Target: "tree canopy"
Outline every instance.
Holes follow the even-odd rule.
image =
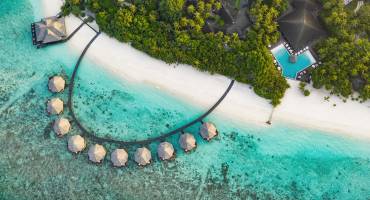
[[[168,63],[184,63],[189,64],[200,70],[224,75],[241,82],[250,84],[258,95],[270,100],[274,106],[278,105],[286,90],[289,86],[272,62],[272,57],[266,45],[275,43],[279,37],[275,20],[279,14],[279,10],[275,9],[274,5],[282,0],[272,0],[270,4],[266,4],[261,0],[256,0],[249,11],[254,23],[245,40],[241,40],[236,33],[230,35],[219,32],[203,33],[203,27],[208,19],[218,17],[218,11],[222,6],[220,0],[200,0],[196,1],[174,0],[151,0],[133,0],[132,4],[122,3],[111,0],[116,6],[104,6],[108,0],[92,0],[78,4],[70,3],[75,0],[67,0],[64,7],[64,14],[72,12],[70,5],[85,7],[96,13],[96,20],[101,30],[123,42],[130,42],[132,46]]]

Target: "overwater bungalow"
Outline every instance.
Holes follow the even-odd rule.
[[[72,153],[76,153],[80,152],[85,149],[86,146],[85,139],[79,135],[75,135],[71,137],[70,137],[68,141],[68,147],[69,151],[74,152]]]
[[[114,150],[111,154],[111,161],[113,165],[113,166],[118,167],[126,166],[126,164],[128,160],[128,153],[123,149],[118,149]]]
[[[205,122],[205,124],[204,122],[200,128],[200,133],[203,138],[208,141],[212,139],[219,134],[218,133],[218,132],[214,124],[209,122]]]
[[[48,83],[48,87],[51,92],[56,93],[63,91],[65,87],[65,80],[60,76],[55,76],[51,78],[50,78]]]
[[[181,134],[179,141],[181,149],[182,148],[186,152],[190,151],[196,147],[196,141],[193,135],[189,133],[183,133],[185,134]]]
[[[106,150],[105,149],[102,145],[96,144],[89,148],[88,154],[89,160],[95,163],[101,163],[104,158],[106,154]]]
[[[175,152],[172,144],[168,142],[164,142],[160,143],[157,150],[158,156],[161,160],[168,160],[174,157],[175,153],[174,155]]]
[[[51,44],[59,42],[64,40],[67,38],[67,34],[66,30],[65,21],[64,17],[56,16],[51,17],[45,18],[38,22],[33,23],[31,26],[33,42],[34,46],[35,45],[39,48],[44,46],[48,44]]]
[[[55,115],[62,113],[64,108],[63,103],[63,101],[59,98],[54,98],[50,100],[49,100],[47,104],[47,112],[50,114],[54,115],[57,114]]]
[[[138,148],[135,153],[134,157],[135,161],[140,166],[144,166],[150,164],[152,159],[151,154],[151,152],[145,147],[141,147],[143,148]]]
[[[53,127],[54,132],[58,135],[57,136],[61,137],[68,133],[70,131],[71,127],[70,122],[69,123],[68,119],[62,117],[60,118],[55,120]]]

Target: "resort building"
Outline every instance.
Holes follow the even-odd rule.
[[[319,39],[326,36],[325,30],[318,20],[317,14],[320,7],[315,1],[311,0],[296,0],[292,3],[294,10],[281,17],[278,21],[280,30],[283,36],[291,46],[295,52],[297,52],[303,49],[307,46],[311,45]]]
[[[38,22],[34,23],[31,25],[33,40],[33,44],[37,46],[39,49],[39,47],[43,47],[44,45],[58,42],[65,40],[67,38],[67,34],[66,30],[65,21],[64,17],[54,16],[52,17],[45,18]]]

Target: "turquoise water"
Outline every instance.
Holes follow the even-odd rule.
[[[305,51],[304,53],[298,55],[297,58],[297,62],[292,64],[289,60],[290,54],[286,48],[282,45],[279,46],[275,48],[277,49],[272,50],[272,52],[277,61],[281,67],[282,68],[283,76],[290,78],[295,79],[297,75],[297,73],[303,70],[311,65],[315,63],[315,61],[313,57],[309,51]]]
[[[150,145],[155,162],[146,168],[138,168],[131,159],[128,168],[117,169],[111,167],[109,160],[98,166],[89,163],[86,152],[76,156],[69,153],[66,148],[66,138],[56,138],[49,125],[53,119],[47,116],[45,110],[45,101],[53,96],[47,90],[47,77],[60,72],[68,77],[79,55],[70,52],[64,44],[37,50],[31,44],[29,25],[34,19],[39,19],[40,13],[32,8],[40,3],[36,0],[28,1],[1,0],[0,5],[0,24],[7,24],[0,31],[0,140],[1,144],[0,165],[0,199],[205,199],[352,199],[368,200],[370,196],[370,142],[338,136],[334,134],[293,126],[289,124],[275,124],[268,128],[245,124],[237,124],[222,117],[211,115],[209,120],[216,123],[220,131],[220,137],[210,143],[204,142],[197,133],[198,148],[191,155],[181,152],[177,143],[178,135],[168,139],[177,149],[177,159],[171,162],[159,162],[154,154],[157,143]],[[90,128],[96,130],[103,136],[126,140],[156,135],[160,132],[180,125],[205,110],[188,104],[148,86],[131,84],[117,79],[87,60],[83,61],[74,100],[78,117]],[[116,146],[109,144],[102,144],[111,152]],[[187,131],[196,133],[199,125],[192,127]],[[136,147],[128,148],[130,159]],[[74,124],[71,134],[79,134]],[[58,95],[66,101],[66,93]],[[66,111],[64,116],[69,117]]]

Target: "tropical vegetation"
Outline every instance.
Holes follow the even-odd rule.
[[[276,20],[283,8],[285,0],[271,0],[265,4],[262,0],[255,0],[249,11],[254,24],[247,33],[247,39],[241,40],[237,33],[229,35],[222,32],[206,33],[203,30],[207,19],[218,18],[218,10],[222,8],[219,0],[200,0],[196,1],[176,0],[134,0],[130,1],[114,0],[92,0],[88,1],[78,0],[66,0],[62,10],[64,15],[72,13],[76,15],[83,15],[82,11],[87,8],[96,14],[96,20],[101,30],[120,41],[129,43],[134,47],[168,63],[185,63],[193,66],[200,70],[224,75],[241,82],[250,84],[258,95],[271,100],[271,105],[277,106],[289,85],[273,64],[271,55],[267,46],[276,42],[279,37]]]

